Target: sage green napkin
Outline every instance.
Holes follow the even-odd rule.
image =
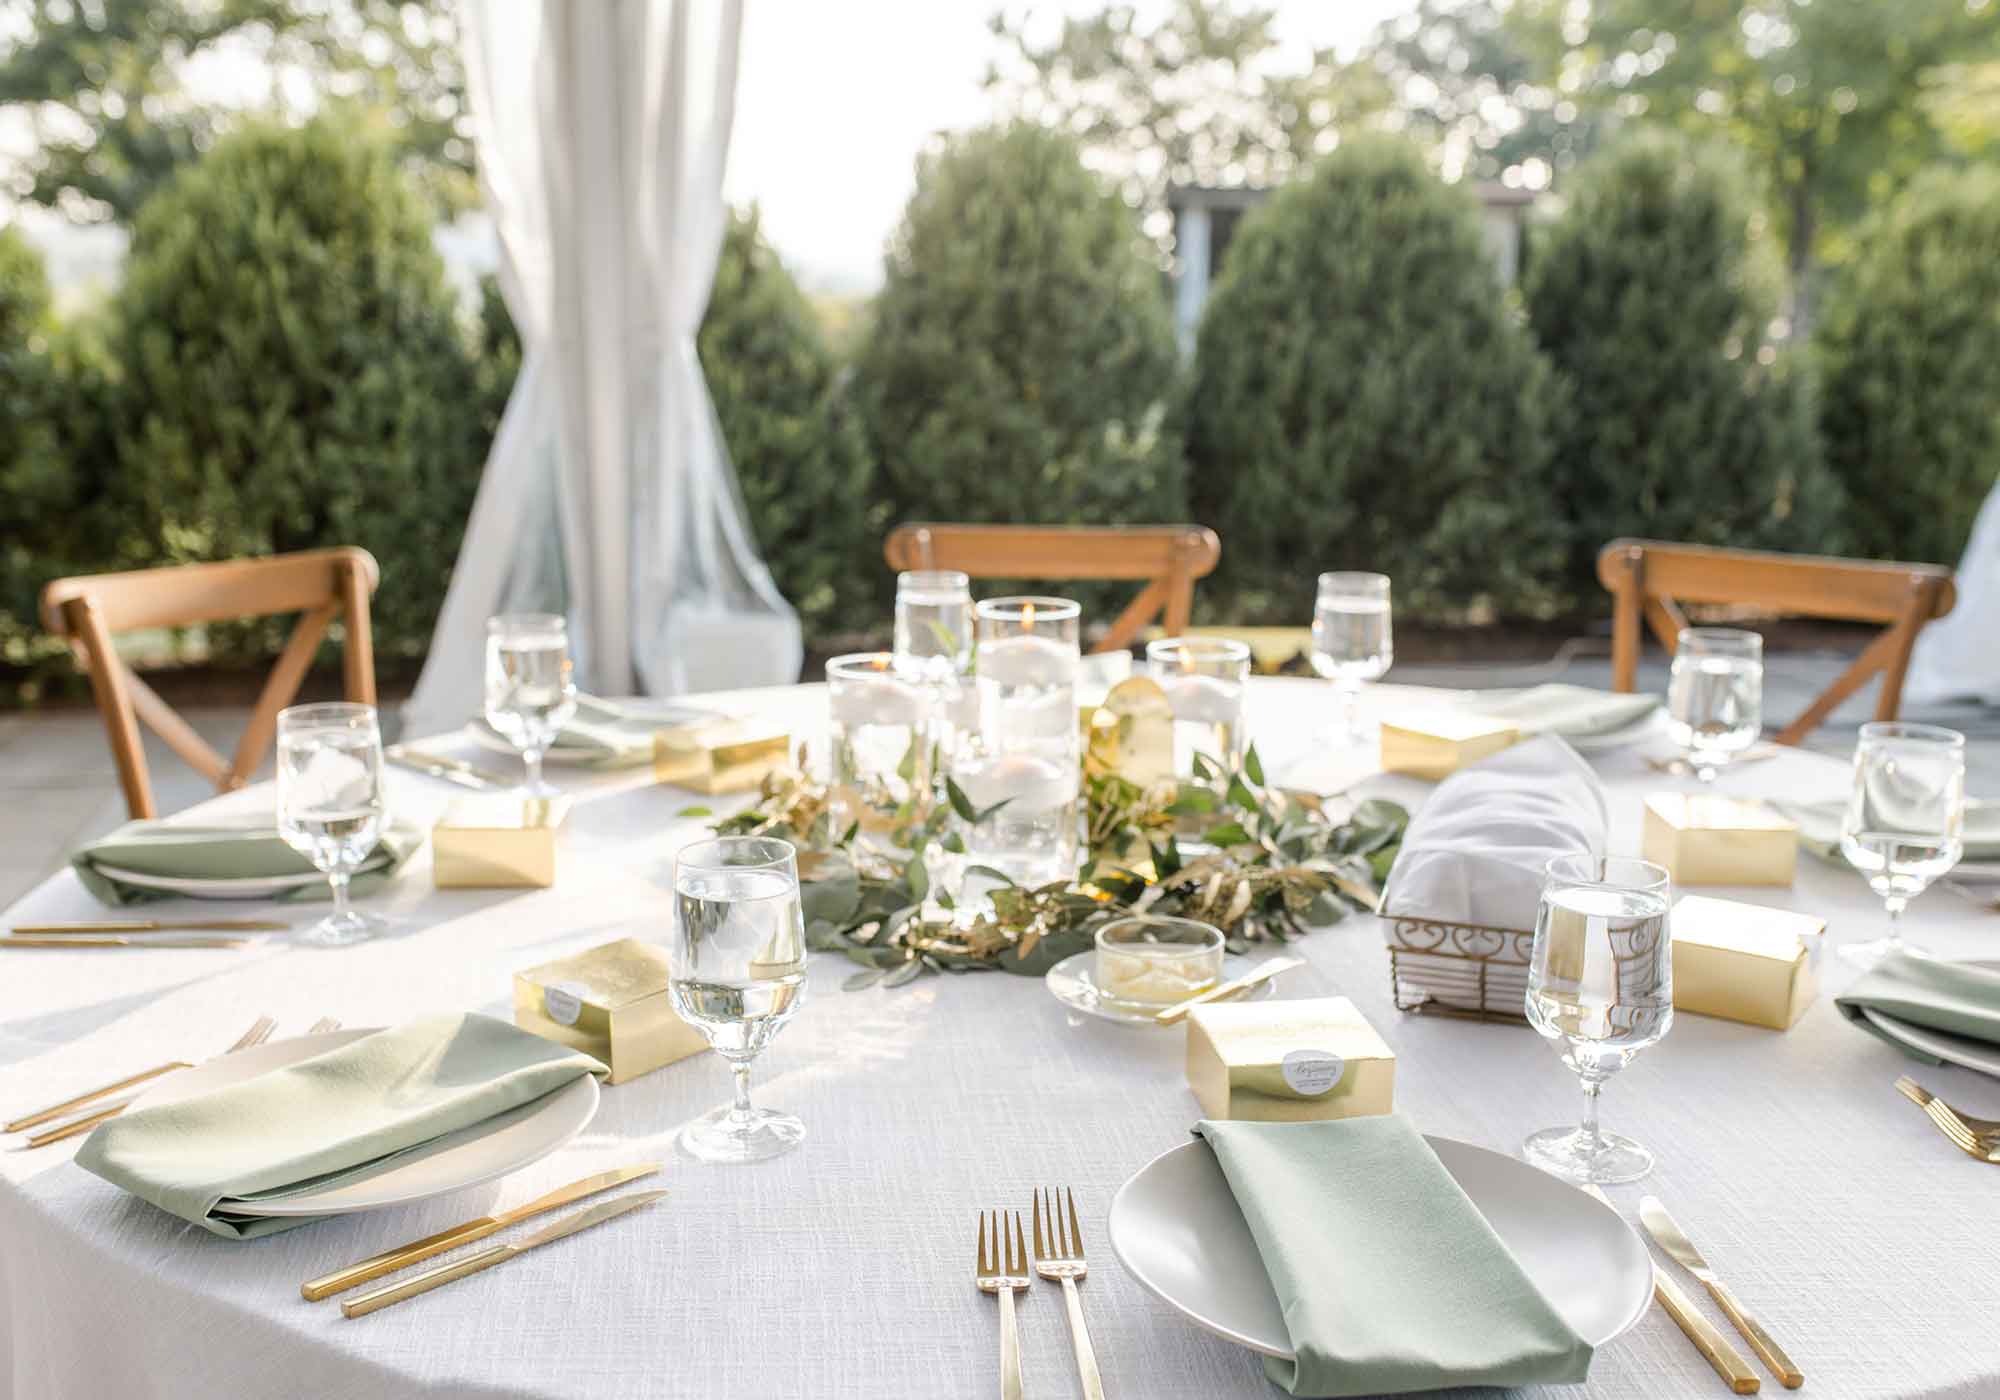
[[[654,735],[662,728],[718,717],[712,712],[689,707],[655,705],[651,708],[636,709],[579,693],[575,714],[558,732],[551,745],[551,752],[562,752],[598,768],[617,769],[651,762],[654,754]],[[498,734],[482,716],[477,722],[490,733]]]
[[[178,896],[126,883],[108,871],[115,869],[156,876],[190,879],[256,879],[312,873],[316,867],[278,835],[274,825],[264,827],[203,825],[138,819],[75,852],[70,862],[87,890],[108,905],[128,905]],[[364,894],[386,882],[422,844],[424,832],[414,825],[392,821],[349,886],[352,893]],[[321,879],[271,898],[283,901],[329,900],[331,887]]]
[[[449,1014],[374,1033],[336,1049],[179,1102],[128,1112],[94,1129],[76,1156],[77,1165],[183,1219],[228,1238],[249,1238],[284,1230],[321,1217],[255,1218],[231,1209],[367,1179],[450,1133],[536,1103],[584,1074],[607,1072],[596,1059],[478,1014]]]
[[[1610,734],[1628,728],[1657,709],[1661,702],[1657,695],[1613,693],[1573,685],[1552,683],[1519,690],[1476,692],[1469,696],[1463,706],[1486,716],[1510,722],[1525,735],[1555,734],[1573,738],[1586,738]]]
[[[1797,826],[1799,847],[1825,861],[1846,865],[1840,849],[1840,832],[1847,805],[1845,798],[1808,802],[1779,799],[1765,799],[1771,807]],[[1965,804],[1962,829],[1963,859],[1973,861],[2000,861],[2000,804],[1968,798]]]
[[[1853,982],[1834,1002],[1843,1015],[1856,1025],[1922,1062],[1939,1065],[1940,1059],[1889,1036],[1862,1014],[1865,1007],[1891,1019],[2000,1046],[2000,972],[1987,968],[1899,952],[1890,955]]]
[[[1582,1382],[1593,1353],[1539,1292],[1416,1130],[1398,1115],[1305,1123],[1201,1122],[1196,1130],[1213,1148],[1250,1229],[1285,1317],[1297,1361],[1265,1358],[1268,1377],[1295,1396],[1340,1397],[1403,1393],[1452,1386]]]

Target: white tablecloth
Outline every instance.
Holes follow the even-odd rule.
[[[995,974],[928,978],[903,989],[843,993],[844,960],[816,958],[809,1003],[755,1070],[757,1098],[802,1115],[811,1135],[794,1155],[747,1168],[677,1161],[675,1129],[727,1096],[724,1067],[706,1055],[607,1091],[597,1118],[568,1149],[510,1178],[425,1204],[333,1220],[252,1242],[228,1242],[181,1223],[73,1167],[70,1146],[0,1155],[0,1387],[17,1400],[106,1400],[110,1397],[870,1397],[986,1394],[994,1388],[996,1306],[970,1286],[976,1210],[1025,1203],[1033,1184],[1073,1186],[1093,1256],[1084,1302],[1111,1395],[1195,1400],[1273,1395],[1254,1356],[1189,1326],[1122,1272],[1102,1224],[1115,1188],[1156,1153],[1182,1142],[1198,1111],[1182,1079],[1182,1037],[1074,1020],[1033,980]],[[1611,1193],[1629,1215],[1645,1191],[1662,1197],[1806,1371],[1812,1396],[2000,1396],[2000,1173],[1953,1150],[1890,1083],[1909,1063],[1838,1018],[1829,996],[1849,975],[1831,959],[1821,1002],[1788,1034],[1689,1015],[1605,1091],[1605,1122],[1656,1148],[1661,1166],[1648,1182]],[[21,1111],[164,1059],[217,1052],[263,1011],[294,1034],[323,1014],[363,1027],[446,1007],[507,1013],[510,972],[619,935],[657,936],[668,914],[671,855],[701,824],[675,815],[689,796],[609,775],[563,779],[580,794],[557,888],[534,892],[434,892],[424,856],[374,905],[402,920],[398,935],[351,949],[12,954],[0,969],[0,1110]],[[1398,1051],[1397,1102],[1423,1129],[1510,1151],[1529,1130],[1575,1119],[1579,1092],[1549,1045],[1526,1029],[1397,1014],[1378,925],[1360,917],[1299,943],[1311,967],[1286,978],[1281,995],[1349,994]],[[298,1296],[302,1279],[604,1168],[646,1158],[665,1159],[671,1198],[640,1214],[357,1322]],[[1587,1386],[1539,1393],[1594,1400],[1722,1394],[1718,1380],[1657,1310],[1597,1356]],[[1252,703],[1269,764],[1301,777],[1328,766],[1302,756],[1329,700],[1315,682],[1257,682]],[[1855,877],[1802,858],[1796,887],[1745,895],[1825,915],[1837,940],[1878,934],[1882,916]],[[1076,1394],[1060,1295],[1039,1285],[1021,1311],[1029,1395]],[[1908,932],[1954,955],[2000,954],[2000,919],[1937,890],[1915,904]],[[1843,789],[1842,764],[1790,752],[1724,778],[1724,787],[1811,799]],[[1616,850],[1636,851],[1640,793],[1666,783],[1628,753],[1600,764],[1613,793]],[[64,872],[9,910],[9,919],[89,917],[103,913]],[[793,718],[798,734],[820,733],[824,694],[810,687],[726,698]],[[2000,1084],[1947,1068],[1919,1076],[1969,1111],[2000,1117]],[[394,798],[413,815],[441,806],[455,790],[398,771]],[[1415,804],[1426,785],[1378,777],[1370,788]],[[256,789],[203,810],[269,803]]]

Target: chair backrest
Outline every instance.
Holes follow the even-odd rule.
[[[1854,560],[1619,539],[1605,546],[1598,557],[1598,577],[1614,598],[1613,689],[1632,691],[1642,643],[1642,618],[1670,651],[1687,623],[1679,603],[1740,604],[1784,614],[1884,624],[1885,628],[1809,708],[1777,736],[1777,742],[1796,745],[1850,695],[1880,672],[1876,719],[1895,720],[1913,643],[1926,622],[1949,613],[1957,601],[1951,571],[1938,565]]]
[[[1101,653],[1129,648],[1144,627],[1163,612],[1166,631],[1175,635],[1189,625],[1195,581],[1214,570],[1222,548],[1216,532],[1198,525],[1075,527],[910,523],[895,527],[886,540],[884,555],[892,570],[956,570],[974,578],[1041,580],[1145,580],[1144,586],[1092,650]]]
[[[380,579],[376,561],[365,549],[340,547],[278,556],[58,579],[46,586],[41,601],[43,619],[50,632],[67,639],[87,675],[106,726],[131,816],[152,818],[156,812],[137,721],[142,719],[179,755],[224,792],[244,785],[259,767],[274,738],[277,714],[296,694],[330,621],[345,613],[344,687],[347,700],[373,704],[376,698],[368,601]],[[225,760],[116,655],[111,636],[122,631],[291,613],[302,614],[268,678],[232,760]]]

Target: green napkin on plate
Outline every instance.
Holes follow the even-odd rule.
[[[1765,799],[1771,807],[1797,825],[1799,847],[1821,859],[1840,864],[1846,863],[1840,849],[1840,832],[1847,805],[1846,799],[1803,802],[1781,799]],[[1971,799],[1965,802],[1962,832],[1964,861],[2000,861],[2000,804]]]
[[[70,860],[83,885],[98,899],[110,905],[128,905],[178,896],[124,882],[112,870],[179,879],[262,879],[314,873],[313,863],[285,842],[273,826],[217,826],[138,819],[77,850]],[[422,845],[424,831],[413,825],[392,821],[350,884],[351,893],[364,894],[383,883]],[[330,899],[330,887],[323,878],[270,897],[288,902]]]
[[[1834,1002],[1848,1020],[1921,1062],[1937,1064],[1942,1061],[1883,1032],[1862,1013],[1866,1007],[1881,1016],[1937,1031],[2000,1045],[2000,970],[1899,952],[1891,954],[1851,984]]]
[[[1452,1386],[1582,1382],[1593,1354],[1536,1288],[1419,1134],[1398,1115],[1306,1123],[1201,1122],[1195,1130],[1211,1144],[1258,1247],[1297,1352],[1297,1361],[1265,1358],[1269,1379],[1296,1396],[1339,1397],[1403,1393]]]
[[[606,1068],[590,1057],[476,1013],[450,1014],[367,1035],[339,1048],[182,1101],[128,1112],[92,1130],[75,1159],[79,1166],[173,1214],[226,1238],[248,1238],[285,1230],[319,1217],[254,1217],[231,1210],[232,1205],[274,1200],[370,1178],[447,1134],[537,1102],[586,1073],[603,1074]]]
[[[654,735],[661,729],[718,717],[712,712],[687,706],[652,704],[642,709],[579,694],[574,715],[558,732],[551,745],[551,753],[559,752],[595,767],[613,769],[651,763],[654,753]],[[476,722],[488,732],[499,735],[482,715]]]
[[[1463,706],[1487,717],[1508,721],[1525,735],[1555,734],[1573,738],[1588,738],[1614,733],[1640,722],[1661,705],[1658,695],[1607,692],[1573,685],[1552,683],[1519,690],[1501,690],[1471,693]]]

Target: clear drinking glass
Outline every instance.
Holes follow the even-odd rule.
[[[1193,637],[1160,639],[1147,644],[1146,657],[1152,676],[1166,693],[1174,718],[1174,761],[1176,774],[1185,779],[1192,775],[1194,755],[1201,755],[1226,774],[1240,769],[1247,746],[1245,699],[1252,658],[1247,644],[1232,639]]]
[[[830,659],[826,667],[829,695],[834,825],[841,832],[857,820],[865,833],[883,833],[893,827],[893,810],[929,794],[930,762],[927,722],[930,707],[926,684],[899,670],[892,652],[850,654]]]
[[[278,713],[276,735],[276,778],[278,829],[283,839],[329,877],[333,899],[333,912],[300,935],[304,941],[325,946],[343,945],[371,937],[387,927],[386,919],[351,908],[348,896],[349,881],[376,847],[386,818],[382,748],[376,708],[366,704],[330,703],[290,707]]]
[[[1962,853],[1966,740],[1957,731],[1921,724],[1881,722],[1862,725],[1854,757],[1852,790],[1842,825],[1841,852],[1884,901],[1890,919],[1887,937],[1841,947],[1842,958],[1869,967],[1893,952],[1924,952],[1902,940],[1899,921],[1907,903],[1955,865]]]
[[[697,1159],[720,1162],[747,1162],[779,1155],[799,1145],[805,1126],[794,1116],[752,1107],[749,1094],[749,1066],[797,1011],[805,991],[805,942],[794,847],[785,841],[763,837],[730,837],[696,843],[680,850],[675,863],[676,915],[669,948],[669,981],[674,1004],[683,1019],[698,1028],[734,1072],[734,1101],[691,1122],[680,1135],[681,1148]]]
[[[1349,743],[1359,743],[1368,736],[1359,719],[1358,694],[1363,683],[1378,679],[1392,666],[1391,581],[1386,575],[1362,572],[1328,572],[1319,576],[1313,625],[1311,660],[1315,672],[1336,682],[1339,707],[1339,734]]]
[[[1673,1019],[1668,872],[1643,860],[1572,855],[1554,858],[1546,868],[1532,951],[1526,1005],[1529,1020],[1543,1036],[1561,1043],[1563,1060],[1582,1081],[1585,1103],[1581,1126],[1550,1128],[1531,1135],[1522,1150],[1527,1161],[1577,1183],[1612,1184],[1640,1179],[1653,1169],[1653,1153],[1629,1138],[1602,1131],[1598,1121],[1598,1095],[1604,1081],[1665,1035]]]
[[[1758,633],[1734,629],[1688,627],[1679,633],[1668,694],[1669,734],[1686,753],[1688,763],[1701,783],[1712,782],[1721,768],[1757,741],[1761,732],[1762,640]]]
[[[489,618],[485,681],[485,715],[490,725],[523,754],[526,794],[538,797],[554,795],[542,776],[542,759],[560,731],[576,712],[576,695],[564,618],[550,614],[509,614]]]
[[[955,684],[970,666],[974,643],[972,619],[973,607],[967,574],[956,571],[914,571],[898,574],[893,644],[895,669],[906,678],[939,686]]]

